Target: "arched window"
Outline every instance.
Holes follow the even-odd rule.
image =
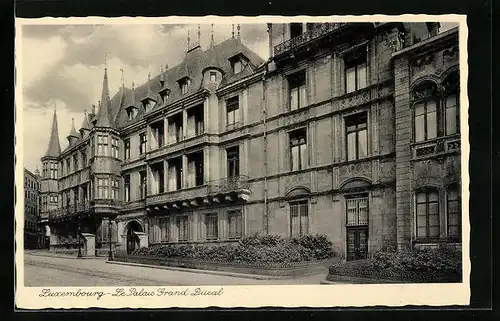
[[[447,234],[448,238],[457,239],[461,238],[461,202],[460,191],[457,184],[453,184],[448,187],[446,193],[446,201],[447,223]]]
[[[435,97],[436,90],[436,86],[431,83],[427,82],[414,89],[413,93],[413,99],[415,102],[413,105],[414,133],[414,138],[415,142],[418,142],[436,138],[438,133],[437,110],[437,105]]]
[[[416,239],[434,239],[439,238],[440,231],[439,208],[439,195],[437,189],[431,189],[426,188],[416,191]]]
[[[459,132],[459,93],[459,83],[458,72],[454,72],[448,76],[444,82],[445,90],[444,108],[445,112],[445,134],[450,136]]]

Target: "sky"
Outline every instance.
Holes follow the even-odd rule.
[[[70,131],[73,118],[77,131],[82,124],[85,110],[90,111],[100,98],[105,58],[107,62],[109,84],[111,95],[115,94],[122,83],[122,67],[125,86],[131,88],[132,81],[137,85],[145,83],[150,72],[153,78],[165,64],[172,67],[181,62],[187,48],[187,36],[189,31],[191,41],[198,41],[198,25],[158,24],[130,25],[104,25],[24,25],[22,32],[22,53],[21,57],[23,86],[23,116],[24,166],[34,172],[37,168],[41,169],[40,158],[45,154],[48,144],[54,108],[57,108],[59,136],[62,150],[68,145],[66,137]],[[264,59],[268,59],[268,42],[266,24],[242,24],[240,30],[242,42]],[[214,43],[219,43],[231,37],[233,28],[231,24],[213,24]],[[202,48],[207,48],[211,40],[211,25],[203,23],[200,27],[200,44]],[[443,23],[440,32],[450,29],[455,24]]]

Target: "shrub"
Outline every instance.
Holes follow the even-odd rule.
[[[144,248],[137,249],[130,255],[147,255],[160,257],[193,259],[210,261],[225,262],[236,262],[249,264],[262,263],[285,263],[300,262],[332,258],[335,254],[332,248],[332,243],[323,235],[308,236],[308,235],[296,238],[287,238],[277,235],[261,235],[256,234],[243,238],[235,245],[231,244],[218,246],[202,245],[159,244]]]

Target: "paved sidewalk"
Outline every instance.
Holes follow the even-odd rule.
[[[162,269],[143,266],[137,266],[118,264],[109,264],[106,259],[91,259],[83,260],[72,257],[61,257],[49,256],[26,253],[24,275],[26,286],[169,286],[237,285],[268,285],[279,284],[283,285],[302,284],[311,284],[318,285],[325,279],[327,271],[316,275],[305,276],[291,279],[259,279],[236,276],[209,274],[204,271],[187,271]]]

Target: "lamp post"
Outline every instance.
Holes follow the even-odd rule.
[[[109,253],[108,260],[113,262],[114,258],[112,247],[112,220],[111,216],[109,217],[108,218],[108,233],[109,249]]]
[[[77,235],[78,249],[78,253],[77,257],[80,258],[82,257],[81,246],[81,235],[80,237],[81,232],[81,228],[80,215],[78,215],[78,220]]]

